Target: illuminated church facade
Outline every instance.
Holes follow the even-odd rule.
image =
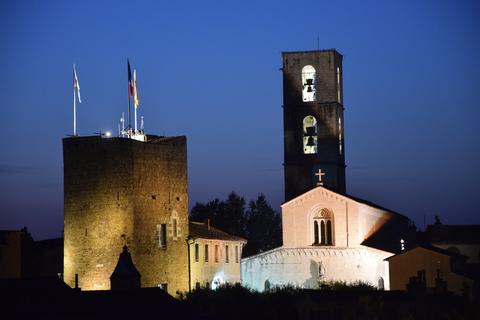
[[[285,203],[281,206],[282,214],[283,246],[242,260],[242,285],[261,291],[277,286],[292,285],[304,288],[318,288],[323,282],[334,281],[356,282],[361,281],[385,289],[389,288],[388,264],[384,259],[401,250],[412,236],[408,218],[366,201],[346,195],[345,176],[342,57],[336,50],[311,51],[283,53],[283,83]]]

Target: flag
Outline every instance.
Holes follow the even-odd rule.
[[[127,58],[128,70],[128,79],[129,93],[129,97],[132,97],[133,95],[133,86],[131,70],[130,65],[128,60]]]
[[[78,99],[79,103],[81,103],[80,88],[78,78],[77,76],[75,64],[73,66],[73,82],[74,90],[76,89]]]
[[[137,89],[136,76],[136,71],[134,68],[133,77],[133,90],[134,104],[135,108],[138,108],[139,104],[138,93]]]

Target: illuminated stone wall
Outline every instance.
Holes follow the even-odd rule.
[[[209,239],[196,239],[190,242],[190,257],[191,279],[191,288],[195,289],[198,282],[201,287],[205,287],[209,286],[214,288],[216,285],[228,283],[233,284],[241,282],[240,273],[240,262],[243,243],[239,241],[232,241]],[[208,260],[207,262],[205,258],[205,244],[208,244],[209,251]],[[199,251],[198,260],[196,260],[195,253],[195,244],[198,244]],[[229,245],[229,262],[226,262],[226,245]],[[215,260],[215,246],[218,245],[218,261]],[[238,261],[235,258],[235,247],[238,247],[239,252]]]
[[[400,251],[400,239],[410,242],[414,234],[414,230],[409,229],[409,221],[407,217],[392,212],[382,208],[361,202],[353,198],[342,195],[322,187],[317,187],[292,200],[282,204],[282,223],[283,247],[303,247],[312,245],[314,241],[314,217],[323,210],[330,212],[333,226],[333,244],[342,247],[350,247],[365,245],[394,253]]]
[[[342,280],[347,282],[362,281],[377,286],[381,277],[385,289],[389,287],[388,267],[383,260],[401,249],[400,239],[404,239],[405,243],[409,243],[410,237],[407,218],[384,209],[363,203],[321,187],[317,187],[282,205],[282,217],[283,247],[242,260],[242,284],[257,289],[263,289],[266,280],[272,285],[282,285],[291,284],[312,289],[320,281]],[[316,217],[322,217],[323,212],[332,223],[332,245],[315,244],[314,222]]]
[[[389,289],[389,282],[388,263],[382,260],[392,255],[390,253],[366,247],[349,248],[341,247],[315,247],[311,246],[300,248],[286,248],[282,247],[251,257],[242,260],[242,285],[260,291],[265,290],[268,285],[272,288],[276,286],[292,285],[296,287],[314,289],[319,288],[320,282],[337,281],[343,281],[350,283],[357,281],[365,282],[375,286],[379,286],[379,280],[382,279],[384,288]]]
[[[188,234],[188,209],[186,137],[152,138],[147,143],[121,138],[103,139],[99,137],[64,138],[64,281],[74,287],[74,275],[79,274],[79,286],[84,290],[101,290],[110,288],[109,278],[114,269],[124,244],[128,245],[134,263],[141,274],[142,287],[152,287],[164,283],[168,284],[169,293],[188,290],[188,262],[186,241]],[[159,235],[157,225],[167,224],[167,244],[164,248],[159,246]],[[177,238],[173,234],[173,218],[177,219]]]

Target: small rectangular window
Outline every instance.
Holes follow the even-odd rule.
[[[168,290],[168,284],[166,283],[162,283],[159,285],[160,289],[161,289],[167,292]]]
[[[158,239],[159,247],[164,248],[166,248],[167,244],[167,239],[166,224],[159,224],[161,225],[157,225]]]
[[[229,247],[227,244],[225,247],[225,255],[226,255],[225,259],[226,263],[229,263]]]
[[[235,247],[235,262],[238,263],[239,263],[239,249],[238,245],[236,246]]]
[[[205,244],[205,253],[204,251],[205,257],[205,262],[208,262],[209,260],[208,244]]]
[[[218,257],[218,245],[215,245],[215,261],[217,264],[219,260]]]
[[[199,244],[195,244],[195,262],[198,262],[199,260]]]

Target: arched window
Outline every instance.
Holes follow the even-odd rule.
[[[318,148],[317,147],[317,143],[318,139],[317,134],[317,121],[314,116],[308,115],[303,120],[303,149],[305,154],[313,154],[317,153]]]
[[[327,224],[326,233],[326,244],[328,245],[332,245],[332,229],[331,220],[327,220],[326,226]]]
[[[380,290],[384,290],[384,279],[381,277],[379,277],[378,282],[378,289]]]
[[[333,216],[330,210],[324,208],[319,211],[314,215],[313,220],[314,220],[313,227],[313,245],[334,245],[333,220]]]
[[[269,281],[270,280],[266,280],[264,283],[264,291],[270,291],[271,287],[271,285]]]
[[[302,72],[302,86],[303,84],[302,95],[303,101],[306,102],[316,101],[316,82],[315,80],[316,76],[316,72],[314,67],[310,65],[307,65],[303,67]]]
[[[338,119],[338,131],[339,135],[338,133],[339,143],[339,153],[341,156],[342,152],[342,122],[340,116]]]
[[[325,237],[325,221],[323,220],[321,220],[321,243],[322,245],[326,244]]]
[[[318,226],[318,222],[316,221],[314,221],[314,245],[318,245],[319,243],[319,237]]]

